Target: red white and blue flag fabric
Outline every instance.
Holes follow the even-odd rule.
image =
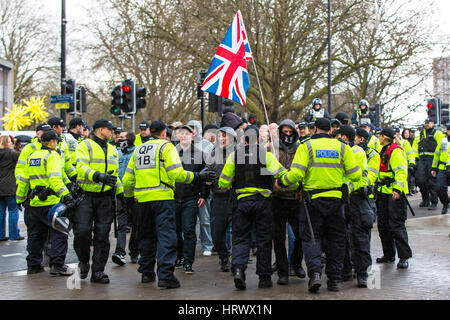
[[[209,92],[232,100],[244,106],[246,102],[246,95],[249,85],[249,78],[247,68],[247,61],[252,60],[252,55],[248,41],[248,39],[240,10],[236,14],[232,23],[214,56],[204,81],[201,87],[203,91]]]

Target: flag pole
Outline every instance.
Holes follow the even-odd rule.
[[[258,74],[254,58],[252,58],[253,65],[255,70],[256,77],[261,96],[264,109],[265,113],[265,115],[269,131],[269,133],[271,141],[271,146],[272,152],[273,154],[275,149],[274,146],[274,142],[270,128],[270,125],[266,107],[262,90]]]

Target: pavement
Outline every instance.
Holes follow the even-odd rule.
[[[412,218],[410,214],[406,224],[413,255],[408,269],[396,269],[396,263],[376,264],[374,260],[382,255],[381,245],[376,226],[372,229],[371,252],[373,263],[370,279],[370,288],[362,289],[356,287],[356,280],[340,283],[341,292],[329,292],[326,288],[326,275],[322,279],[322,287],[318,294],[310,294],[307,289],[308,279],[290,278],[287,286],[276,285],[277,275],[271,276],[275,286],[265,289],[258,289],[258,278],[255,273],[256,257],[252,256],[253,262],[249,264],[246,272],[247,280],[247,290],[241,291],[235,289],[231,273],[219,272],[218,256],[202,256],[199,243],[197,246],[196,259],[193,266],[195,273],[187,276],[180,268],[174,272],[181,283],[180,289],[165,290],[157,287],[157,282],[144,284],[140,282],[141,277],[137,270],[138,265],[129,262],[120,268],[109,260],[105,270],[110,278],[110,284],[98,284],[90,283],[89,278],[82,280],[73,277],[51,277],[48,272],[32,275],[26,275],[26,240],[0,243],[1,260],[0,267],[0,299],[7,300],[185,300],[259,300],[264,301],[279,300],[450,300],[450,214],[441,215],[440,210],[431,212],[418,207],[418,197],[409,198],[418,217]],[[69,244],[70,248],[67,262],[75,269],[77,260],[73,252],[71,238]],[[111,232],[111,254],[115,247],[115,240]],[[20,224],[22,234],[26,236],[24,224]],[[5,263],[14,259],[14,263]]]

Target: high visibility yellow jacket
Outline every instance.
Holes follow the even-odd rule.
[[[448,142],[447,137],[443,132],[441,136],[440,134],[438,138],[439,139],[437,147],[433,157],[432,168],[436,168],[440,170],[446,170],[446,165],[448,157]]]
[[[412,147],[414,152],[415,158],[419,158],[421,156],[433,156],[433,164],[434,163],[436,163],[436,167],[438,161],[434,161],[436,159],[439,159],[441,143],[442,140],[445,136],[445,134],[438,130],[435,131],[433,135],[433,139],[436,141],[437,145],[434,151],[432,152],[429,151],[425,152],[419,152],[419,144],[422,139],[426,139],[427,134],[426,130],[422,130],[414,139],[413,145]],[[436,153],[438,154],[436,158],[435,157]]]
[[[235,176],[235,152],[232,152],[228,157],[221,174],[219,179],[218,184],[221,189],[225,189],[229,187],[232,183]],[[266,169],[276,178],[280,177],[288,171],[280,164],[275,156],[270,152],[266,152]],[[269,197],[271,195],[272,191],[268,189],[259,188],[255,187],[248,187],[244,188],[236,189],[237,199],[238,200],[244,197],[253,195],[260,194],[265,197]],[[298,184],[291,186],[291,190],[297,189]]]
[[[375,135],[371,135],[371,136],[367,145],[368,147],[373,149],[379,152],[381,151],[382,147],[379,140]]]
[[[189,184],[193,182],[195,173],[184,170],[177,151],[174,145],[167,140],[151,138],[150,140],[135,148],[123,177],[124,191],[124,197],[130,197],[135,196],[139,202],[143,202],[167,200],[174,200],[174,192],[175,182]]]
[[[331,138],[328,134],[317,134],[299,146],[290,169],[286,174],[281,177],[281,181],[284,186],[288,186],[303,180],[303,187],[305,191],[311,191],[321,189],[335,189],[313,194],[311,198],[314,199],[320,197],[331,197],[342,198],[342,192],[336,189],[341,187],[344,183],[344,175],[352,182],[356,182],[362,177],[362,171],[355,161],[352,149],[344,143],[336,139]]]
[[[392,194],[393,189],[397,190],[401,194],[403,191],[406,195],[408,192],[408,188],[407,177],[408,171],[407,162],[405,154],[401,148],[397,148],[392,151],[391,156],[389,160],[388,167],[388,172],[382,172],[380,169],[379,175],[379,179],[382,184],[385,179],[394,179],[393,183],[389,185],[383,185],[378,188],[378,192],[379,191],[386,194]],[[383,152],[390,146],[388,145],[383,148],[380,158],[384,157],[383,156]]]
[[[68,133],[64,135],[70,156],[71,163],[74,168],[76,167],[76,148],[79,142],[83,141],[83,137],[79,135],[68,132]]]
[[[403,147],[408,164],[412,164],[415,165],[415,154],[408,140],[401,138],[400,139],[402,148]]]
[[[32,139],[31,143],[27,144],[23,149],[21,152],[15,168],[15,171],[16,185],[20,179],[24,177],[24,171],[27,161],[28,157],[34,152],[42,149],[42,145],[39,140],[36,137]],[[63,182],[67,184],[70,181],[64,169],[63,171]],[[60,157],[61,163],[62,168],[64,168],[64,161],[61,154],[57,153]]]
[[[76,175],[77,174],[76,170],[73,166],[71,160],[71,158],[67,143],[64,136],[63,135],[59,137],[63,138],[62,139],[62,141],[58,142],[58,148],[60,151],[64,166],[64,170],[68,177],[70,178]]]
[[[140,133],[138,135],[137,133],[134,144],[136,147],[142,144],[143,144],[142,137]]]
[[[43,186],[52,190],[56,195],[49,195],[46,201],[42,201],[36,196],[30,201],[30,205],[35,207],[55,205],[60,201],[60,197],[70,193],[63,181],[63,172],[60,155],[55,151],[47,149],[41,149],[34,152],[28,157],[27,162],[23,171],[23,176],[19,179],[17,183],[16,198],[18,203],[22,203],[26,200],[28,191],[29,189],[33,190],[37,186]]]
[[[349,191],[352,192],[356,191],[361,188],[369,185],[370,180],[369,182],[367,175],[367,161],[366,152],[361,147],[357,145],[353,145],[351,148],[353,152],[354,158],[356,163],[362,171],[362,173],[361,177],[358,181],[354,182],[350,181],[347,177],[344,177],[344,179],[348,185],[349,187]]]
[[[101,182],[94,182],[93,177],[95,172],[106,173],[109,171],[113,170],[112,174],[118,177],[118,153],[116,149],[107,142],[107,153],[106,156],[102,148],[98,143],[91,139],[85,139],[78,144],[76,150],[77,163],[76,167],[77,173],[77,182],[83,190],[90,192],[101,192],[108,191],[112,189],[110,186],[105,185]],[[123,193],[123,187],[119,177],[115,186],[115,193],[118,194]]]

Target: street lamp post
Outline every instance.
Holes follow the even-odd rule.
[[[328,0],[328,29],[328,111],[331,116],[332,104],[332,99],[331,88],[332,84],[331,77],[331,0]]]

